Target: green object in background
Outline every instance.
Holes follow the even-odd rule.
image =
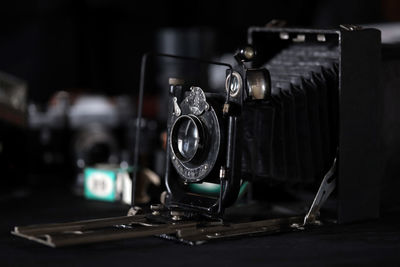
[[[194,184],[190,184],[189,187],[190,191],[194,193],[202,194],[216,197],[219,196],[220,190],[220,185],[218,184],[203,182],[204,183]],[[246,191],[248,186],[248,182],[246,181],[241,185],[238,197],[238,200],[240,200]]]
[[[112,202],[116,200],[116,183],[117,173],[115,170],[111,170],[92,168],[86,168],[84,171],[84,194],[86,198],[91,199],[97,200],[108,201]]]

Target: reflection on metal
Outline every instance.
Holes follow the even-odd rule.
[[[179,116],[181,115],[181,111],[178,103],[177,102],[177,98],[175,97],[173,98],[174,110],[174,114],[175,116]]]
[[[281,32],[279,36],[280,36],[280,39],[284,40],[288,40],[289,38],[289,34],[286,32]]]
[[[197,116],[201,115],[204,111],[208,109],[209,106],[206,100],[206,97],[204,91],[199,87],[192,86],[190,89],[190,93],[188,97],[185,100],[189,105],[190,110],[193,114]]]
[[[287,22],[284,20],[280,20],[274,19],[270,21],[266,24],[267,29],[268,28],[281,28],[286,26]]]
[[[326,42],[326,38],[325,34],[318,34],[317,37],[317,41],[320,42]]]
[[[227,76],[225,84],[225,87],[227,91],[230,91],[230,95],[231,97],[235,97],[238,96],[242,88],[242,78],[238,72],[233,72],[232,75],[230,74]],[[233,80],[231,82],[231,76],[233,76]]]
[[[308,212],[304,219],[303,225],[304,223],[304,225],[316,223],[317,221],[316,220],[319,215],[319,211],[327,199],[336,187],[336,177],[334,177],[334,176],[336,172],[337,159],[335,158],[332,165],[330,169],[324,177],[322,181],[318,191]]]
[[[295,42],[305,42],[306,36],[303,34],[299,34],[294,38],[292,39],[294,43]]]
[[[271,95],[271,84],[270,75],[267,69],[248,69],[246,73],[247,73],[247,82],[248,94],[253,100],[257,100],[268,99]]]
[[[361,30],[362,28],[362,26],[350,24],[341,24],[340,27],[342,29],[349,31]]]
[[[197,245],[211,240],[235,237],[246,235],[263,234],[292,231],[299,229],[292,226],[301,224],[302,216],[295,217],[253,221],[241,223],[228,223],[220,220],[208,221],[189,220],[180,213],[171,217],[169,212],[164,212],[157,215],[149,214],[108,218],[75,222],[17,227],[12,232],[12,234],[52,247],[59,247],[102,242],[135,238],[150,236],[159,236],[167,239],[179,241],[191,245]],[[174,217],[179,215],[179,221]]]
[[[169,85],[174,85],[174,86],[178,85],[182,85],[184,84],[184,80],[183,79],[171,77],[170,79],[169,77]]]

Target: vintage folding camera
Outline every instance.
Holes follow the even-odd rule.
[[[242,186],[248,181],[257,185],[303,185],[322,184],[314,205],[320,205],[333,189],[337,181],[339,187],[337,197],[338,210],[337,219],[342,222],[376,217],[378,213],[378,188],[381,166],[379,139],[379,95],[378,74],[380,59],[380,34],[377,30],[343,26],[341,30],[311,30],[272,28],[250,28],[248,38],[251,45],[241,49],[234,55],[238,65],[227,70],[225,87],[217,91],[210,91],[192,84],[187,85],[175,79],[171,80],[169,95],[169,108],[166,183],[168,191],[165,204],[169,209],[212,216],[222,216],[224,210],[236,201]],[[210,183],[219,185],[219,195],[209,196],[192,191],[193,184]]]
[[[379,213],[379,186],[382,175],[382,149],[380,143],[380,114],[382,106],[379,79],[381,52],[380,31],[373,29],[365,29],[350,25],[331,30],[319,30],[272,27],[251,27],[248,32],[248,45],[238,50],[234,57],[236,61],[234,65],[172,55],[148,54],[143,58],[139,101],[143,98],[146,64],[150,56],[167,57],[196,64],[210,64],[225,67],[225,84],[214,90],[172,77],[167,85],[169,106],[168,112],[165,181],[167,191],[162,204],[152,205],[150,213],[140,214],[133,207],[128,217],[77,223],[72,227],[93,230],[76,236],[68,235],[61,239],[40,241],[52,246],[57,246],[151,235],[157,235],[193,244],[216,239],[250,234],[303,229],[308,225],[316,224],[320,208],[336,187],[333,219],[340,223],[376,218]],[[302,202],[307,208],[294,213],[280,214],[264,208],[263,213],[271,212],[272,216],[262,218],[249,214],[230,219],[227,208],[233,206],[250,182],[253,186],[252,190],[266,194],[274,192],[266,188],[278,186],[312,189],[313,197]],[[122,225],[130,227],[114,227],[114,232],[100,233],[101,237],[94,237],[93,228]],[[30,234],[40,239],[31,228],[16,228],[14,233],[22,236]],[[138,165],[139,146],[137,144],[135,158]],[[140,132],[136,136],[136,144],[140,143]],[[203,189],[214,188],[213,195]],[[61,229],[71,231],[70,224]],[[142,110],[139,104],[139,119]],[[139,230],[134,225],[142,226]]]

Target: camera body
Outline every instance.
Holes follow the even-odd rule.
[[[248,46],[241,49],[234,55],[238,66],[227,68],[225,87],[216,91],[208,91],[193,84],[187,85],[175,79],[170,80],[169,94],[167,163],[165,180],[167,189],[166,204],[169,209],[212,216],[222,216],[225,209],[235,202],[245,181],[255,182],[262,181],[266,184],[303,185],[318,185],[333,164],[337,161],[337,216],[339,223],[377,217],[379,213],[379,186],[382,175],[382,151],[380,143],[380,115],[382,104],[379,92],[380,50],[380,34],[378,30],[344,26],[336,30],[315,30],[288,28],[262,27],[250,28],[248,34]],[[211,196],[192,192],[192,184],[218,184],[219,194]]]
[[[101,163],[119,164],[124,161],[128,163],[132,156],[129,152],[133,145],[131,140],[135,132],[134,113],[130,97],[122,96],[113,98],[100,95],[75,95],[65,92],[58,92],[52,99],[46,110],[42,111],[35,103],[29,106],[28,118],[31,143],[30,154],[31,162],[30,171],[34,174],[52,174],[61,170],[66,177],[73,177],[86,167]]]

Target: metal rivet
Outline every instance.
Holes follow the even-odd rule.
[[[326,42],[326,36],[323,34],[318,34],[317,37],[317,41],[322,42]]]
[[[183,217],[184,213],[180,211],[171,211],[170,214],[172,216],[172,220],[177,221],[182,220],[182,215]]]
[[[285,32],[281,32],[280,35],[280,39],[284,40],[288,40],[289,38],[289,34]]]
[[[294,43],[295,42],[304,42],[306,38],[307,37],[303,34],[299,34],[296,36],[297,37],[292,39]]]

